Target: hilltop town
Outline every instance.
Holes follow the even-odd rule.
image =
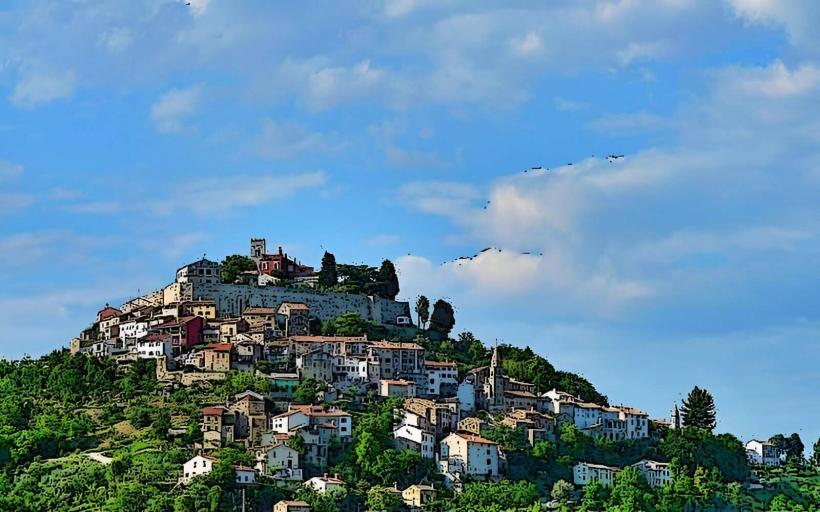
[[[391,261],[385,260],[380,268],[339,264],[326,252],[319,271],[292,258],[280,248],[268,254],[265,239],[252,239],[248,256],[233,255],[221,263],[204,258],[178,268],[171,284],[117,306],[104,305],[89,326],[70,342],[70,354],[112,364],[116,376],[149,371],[148,377],[165,396],[198,396],[184,451],[190,454],[166,477],[184,496],[226,463],[230,474],[228,494],[271,488],[282,498],[273,507],[274,512],[321,510],[330,503],[349,509],[364,501],[372,509],[439,509],[469,498],[481,484],[492,494],[497,486],[527,484],[533,487],[505,488],[547,508],[568,506],[573,496],[606,495],[624,472],[637,475],[649,494],[666,492],[683,473],[712,469],[715,485],[742,484],[748,489],[763,488],[749,467],[776,467],[787,461],[787,444],[753,440],[743,447],[737,439],[694,439],[676,404],[669,418],[651,419],[648,413],[633,405],[613,405],[580,376],[556,371],[542,356],[508,345],[487,347],[467,332],[450,339],[455,320],[451,304],[439,299],[430,314],[430,301],[422,296],[413,304],[396,300],[400,285]],[[675,435],[678,443],[713,443],[709,461],[685,454],[670,442]],[[182,434],[170,417],[162,435]],[[689,423],[695,424],[694,402],[690,402]]]

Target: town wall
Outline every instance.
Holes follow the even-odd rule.
[[[323,321],[333,319],[344,313],[355,312],[368,319],[385,324],[395,323],[397,316],[410,316],[410,303],[362,295],[271,286],[255,286],[240,284],[214,283],[210,284],[194,284],[191,297],[196,300],[214,300],[219,316],[240,316],[245,307],[271,307],[276,308],[283,302],[302,302],[310,306],[311,314]],[[166,299],[179,299],[178,282],[166,288]]]

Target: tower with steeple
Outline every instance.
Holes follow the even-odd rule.
[[[485,392],[488,408],[504,407],[504,402],[505,380],[500,353],[498,346],[496,345],[493,350]]]

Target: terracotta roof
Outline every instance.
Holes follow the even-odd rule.
[[[354,342],[368,342],[366,336],[359,337],[347,336],[292,336],[288,339],[296,343],[316,343],[339,342],[343,343]]]
[[[233,345],[229,343],[223,343],[221,344],[213,344],[206,346],[206,350],[212,350],[216,352],[231,352]]]
[[[509,395],[518,397],[529,398],[533,398],[534,400],[538,396],[533,393],[526,391],[522,391],[510,390],[504,392],[505,395]]]
[[[154,327],[159,328],[163,328],[174,327],[187,324],[197,319],[202,318],[198,316],[184,316],[156,326]]]
[[[203,415],[216,415],[221,416],[227,411],[226,407],[218,406],[216,407],[205,407],[200,410]]]
[[[415,382],[406,380],[404,379],[383,379],[379,382],[384,382],[389,384],[392,385],[408,385],[415,384]]]
[[[149,341],[161,341],[170,340],[171,336],[166,334],[152,333],[140,338],[138,342]]]
[[[313,477],[311,480],[316,479],[323,481],[327,483],[338,484],[342,484],[342,486],[345,482],[337,478],[326,475],[322,476]]]
[[[310,309],[308,305],[304,303],[294,302],[284,302],[279,306],[282,307],[287,307],[288,309],[301,310],[308,310]]]
[[[497,443],[488,439],[482,437],[474,434],[462,432],[457,432],[453,434],[470,442],[482,444],[497,445]]]
[[[243,316],[248,315],[276,315],[276,309],[269,307],[248,307],[242,312]]]
[[[307,405],[300,405],[290,404],[288,412],[299,411],[311,416],[323,417],[352,416],[348,413],[340,409],[336,409],[324,410],[321,406]]]
[[[210,461],[213,462],[217,462],[218,460],[217,458],[205,455],[200,454],[192,458],[200,457]]]
[[[100,320],[104,320],[114,316],[122,315],[122,311],[116,308],[111,307],[107,306],[98,312],[98,316]]]
[[[423,350],[423,347],[415,343],[409,342],[397,342],[381,341],[377,341],[370,344],[374,348],[394,349],[395,350],[399,349],[404,350]]]
[[[429,361],[425,361],[425,366],[431,367],[448,367],[455,368],[457,367],[457,363],[453,362],[447,362]]]

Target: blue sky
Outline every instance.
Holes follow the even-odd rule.
[[[560,368],[583,373],[611,398],[662,416],[695,384],[713,391],[719,408],[719,428],[747,439],[797,431],[808,445],[820,436],[820,202],[820,9],[812,2],[751,0],[687,1],[508,2],[504,3],[401,0],[358,3],[321,2],[307,8],[301,3],[145,0],[122,2],[5,2],[0,8],[0,356],[42,355],[75,335],[101,306],[165,285],[179,265],[205,254],[214,259],[247,250],[248,238],[260,236],[317,266],[324,248],[346,262],[397,261],[404,299],[448,297],[457,307],[457,330],[470,330],[484,340],[531,345]],[[495,247],[470,260],[452,260]]]

